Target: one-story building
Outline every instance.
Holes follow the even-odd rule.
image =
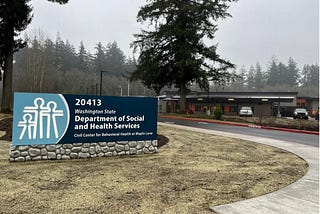
[[[224,114],[227,115],[238,115],[241,107],[252,107],[255,116],[276,116],[282,111],[284,112],[288,109],[294,109],[297,105],[297,98],[298,92],[192,92],[187,95],[186,104],[187,111],[191,113],[201,113],[209,111],[212,112],[215,106],[221,106]],[[179,112],[179,103],[180,97],[177,91],[167,91],[159,98],[159,112],[164,113],[172,113]]]

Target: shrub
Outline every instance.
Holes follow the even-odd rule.
[[[222,119],[222,111],[221,106],[216,106],[214,110],[214,115],[215,119],[220,120]]]

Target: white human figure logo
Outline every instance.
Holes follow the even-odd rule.
[[[53,127],[54,134],[55,138],[59,137],[56,118],[64,115],[62,110],[57,110],[57,103],[53,101],[48,102],[45,107],[45,102],[43,98],[36,98],[34,101],[34,106],[26,106],[23,111],[24,115],[23,120],[18,123],[18,126],[23,128],[19,139],[23,139],[27,129],[28,131],[28,138],[29,140],[37,138],[37,131],[39,131],[39,138],[43,140],[44,131],[43,127],[44,123],[44,119],[46,119],[46,138],[49,139],[51,132],[51,127]]]
[[[32,129],[35,129],[36,127],[36,123],[31,119],[33,119],[31,114],[25,114],[23,117],[23,121],[20,121],[18,124],[19,127],[22,127],[22,131],[19,138],[21,140],[23,137],[26,131],[28,132],[28,139],[32,139],[33,137],[32,133]]]
[[[42,109],[42,111],[40,111],[40,139],[43,139],[43,117],[46,117],[47,119],[47,123],[46,138],[49,139],[50,137],[51,123],[52,123],[55,136],[55,138],[58,138],[59,136],[57,126],[56,117],[59,116],[63,116],[63,111],[61,110],[57,110],[57,104],[54,102],[52,101],[48,103],[47,106]]]

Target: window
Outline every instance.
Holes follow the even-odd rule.
[[[230,106],[230,112],[238,112],[238,110],[237,106]]]
[[[200,112],[201,110],[201,105],[196,104],[195,106],[195,110],[196,112]]]

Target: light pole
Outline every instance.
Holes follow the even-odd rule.
[[[123,74],[122,73],[122,77],[127,79],[127,96],[130,96],[130,77]],[[124,73],[129,74],[127,71]]]
[[[128,92],[127,93],[129,97],[130,95],[130,80],[128,80]]]
[[[102,94],[102,73],[105,72],[106,73],[110,73],[110,71],[106,71],[102,70],[100,72],[100,97]]]

